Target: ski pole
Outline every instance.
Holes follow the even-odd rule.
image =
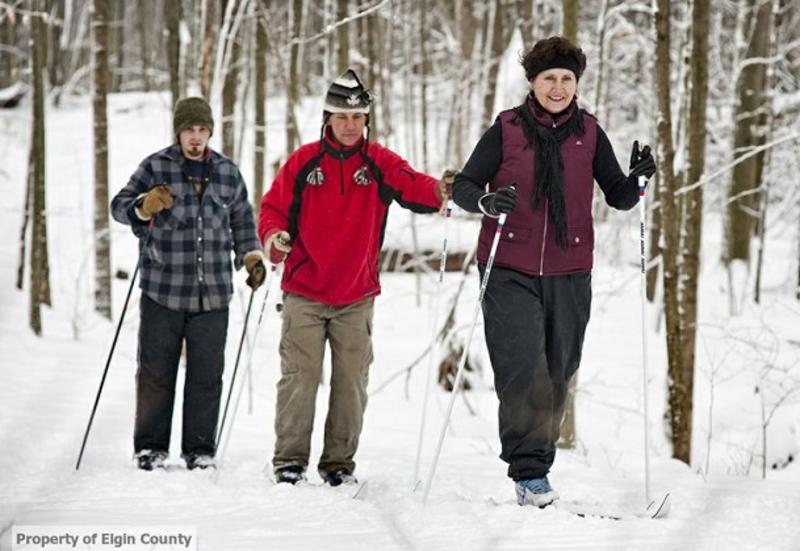
[[[419,483],[419,471],[427,414],[433,370],[433,363],[438,351],[437,340],[437,326],[439,318],[443,280],[446,267],[448,240],[448,223],[451,217],[453,200],[448,198],[445,211],[443,246],[441,251],[439,271],[434,299],[434,310],[432,322],[430,346],[422,411],[413,478],[414,488]]]
[[[79,470],[91,427],[93,422],[110,365],[115,349],[122,324],[124,320],[129,302],[139,270],[141,262],[142,252],[147,248],[147,243],[143,248],[133,274],[123,307],[112,342],[96,396],[86,429],[83,438],[75,469]],[[152,222],[150,228],[152,230]]]
[[[644,176],[639,176],[638,184],[640,203],[640,257],[641,279],[641,326],[642,348],[643,382],[643,403],[645,463],[645,507],[650,505],[650,472],[649,449],[649,424],[648,391],[647,350],[646,339],[646,314],[645,310],[646,300],[646,266],[647,262],[646,251],[646,210],[645,189],[648,179]]]
[[[248,322],[256,289],[251,289],[250,297],[243,324],[242,332],[238,348],[234,366],[233,374],[232,374],[227,397],[223,413],[222,419],[219,426],[215,440],[218,446],[223,431],[230,403],[231,397],[240,360],[247,329]]]
[[[248,352],[248,354],[245,372],[249,374],[251,370],[252,360],[259,330],[263,320],[265,309],[270,292],[271,285],[274,279],[273,275],[277,269],[273,265],[267,275],[268,280],[265,284],[266,290],[262,302],[257,323],[254,329],[252,344]],[[223,443],[220,439],[222,436],[222,424],[217,438],[218,450],[218,463],[220,467],[230,439],[230,435],[235,419],[244,386],[240,386],[231,414],[230,428]],[[234,381],[232,376],[226,407],[227,413],[227,405],[230,401]]]
[[[471,341],[477,324],[478,315],[480,311],[483,298],[487,286],[495,255],[506,219],[507,214],[503,213],[499,217],[479,292],[478,300],[476,301],[471,328],[462,353],[454,382],[451,396],[442,426],[432,464],[426,483],[423,499],[423,504],[427,502],[439,458],[457,393],[460,387]]]

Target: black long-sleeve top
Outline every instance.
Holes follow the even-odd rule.
[[[501,122],[497,118],[493,125],[486,131],[477,144],[463,169],[454,179],[453,198],[456,204],[468,212],[481,213],[477,202],[485,193],[485,184],[493,179],[503,160]],[[638,203],[638,183],[636,179],[625,176],[616,158],[609,139],[601,127],[597,124],[596,148],[593,161],[593,176],[601,188],[609,205],[620,210],[629,210]]]

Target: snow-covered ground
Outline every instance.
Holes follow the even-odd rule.
[[[800,550],[800,468],[796,463],[800,437],[800,404],[797,333],[800,305],[792,298],[790,281],[794,243],[787,237],[769,234],[770,253],[761,307],[747,305],[741,317],[729,318],[718,258],[720,225],[712,216],[707,224],[697,358],[694,465],[672,461],[662,429],[666,364],[663,333],[656,332],[654,311],[648,317],[652,493],[672,493],[672,514],[662,520],[580,518],[562,510],[519,508],[501,460],[496,429],[496,403],[482,337],[475,338],[472,351],[484,367],[466,398],[475,414],[459,398],[427,506],[411,488],[427,362],[415,366],[407,385],[403,375],[378,391],[382,384],[414,361],[428,344],[434,277],[424,277],[421,306],[416,305],[414,275],[385,274],[375,316],[375,360],[370,373],[371,396],[357,460],[357,477],[368,482],[360,499],[352,499],[349,491],[322,487],[312,468],[318,455],[328,387],[320,388],[310,486],[274,486],[263,473],[272,451],[279,320],[272,292],[256,344],[250,380],[240,368],[238,383],[247,383],[218,476],[185,470],[175,447],[167,471],[147,473],[136,470],[131,460],[138,289],[129,307],[81,469],[75,472],[75,461],[116,325],[91,312],[92,238],[91,113],[89,101],[72,101],[48,112],[48,215],[53,308],[44,312],[44,337],[34,337],[28,328],[28,294],[14,289],[27,155],[28,108],[0,112],[0,228],[5,236],[0,248],[0,366],[0,549],[10,549],[14,525],[115,525],[145,528],[166,525],[195,527],[200,550],[417,549],[421,550],[580,549]],[[581,370],[577,412],[579,444],[574,451],[560,451],[550,479],[564,500],[597,503],[611,511],[643,505],[644,466],[640,344],[637,215],[613,214],[615,222],[599,228],[593,307]],[[145,155],[169,143],[171,121],[162,95],[128,94],[110,97],[110,176],[113,195]],[[423,476],[427,473],[449,395],[435,385],[426,426]],[[248,291],[240,274],[231,311],[225,393],[235,357]],[[113,269],[133,270],[137,245],[127,228],[113,222]],[[767,426],[767,461],[782,466],[761,479],[762,413],[788,393]],[[459,310],[459,326],[466,333],[478,288],[473,272]],[[397,208],[388,239],[404,240],[407,214]],[[431,218],[419,222],[426,239],[441,240],[441,220]],[[114,318],[119,315],[130,280],[114,280]],[[450,228],[455,244],[472,242],[474,224]],[[444,287],[445,305],[459,284],[459,274],[448,274]],[[313,104],[303,114],[314,138],[319,105]],[[180,397],[173,434],[180,435]],[[277,126],[269,137],[280,140]],[[256,311],[264,294],[256,294]]]

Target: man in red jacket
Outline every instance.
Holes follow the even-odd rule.
[[[385,147],[368,140],[369,107],[373,97],[353,70],[347,70],[332,83],[326,95],[321,140],[297,148],[282,167],[262,200],[258,234],[273,265],[285,261],[282,283],[284,298],[282,335],[280,344],[281,378],[278,384],[275,427],[276,439],[272,463],[276,481],[294,484],[306,478],[317,391],[321,378],[325,341],[329,342],[332,358],[331,388],[323,451],[318,464],[318,473],[331,486],[354,483],[355,458],[367,397],[368,368],[372,360],[372,322],[374,297],[380,293],[379,257],[389,206],[394,200],[403,207],[419,213],[436,213],[452,185],[453,175],[448,170],[440,180],[413,170],[405,160]]]

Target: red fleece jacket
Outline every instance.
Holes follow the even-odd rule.
[[[380,198],[379,187],[375,174],[368,170],[369,184],[356,183],[353,175],[367,164],[357,150],[361,147],[381,172],[385,184],[390,187],[400,205],[413,210],[433,212],[442,204],[436,192],[437,179],[413,170],[405,160],[390,150],[376,143],[363,141],[348,149],[336,144],[329,136],[324,147],[319,141],[302,146],[293,153],[281,168],[269,190],[262,198],[258,233],[262,243],[275,231],[289,230],[289,215],[299,174],[309,161],[322,152],[319,166],[324,179],[320,185],[306,184],[300,196],[296,235],[292,235],[292,249],[285,261],[282,290],[330,305],[347,305],[380,293],[378,262],[380,249],[388,208]]]

